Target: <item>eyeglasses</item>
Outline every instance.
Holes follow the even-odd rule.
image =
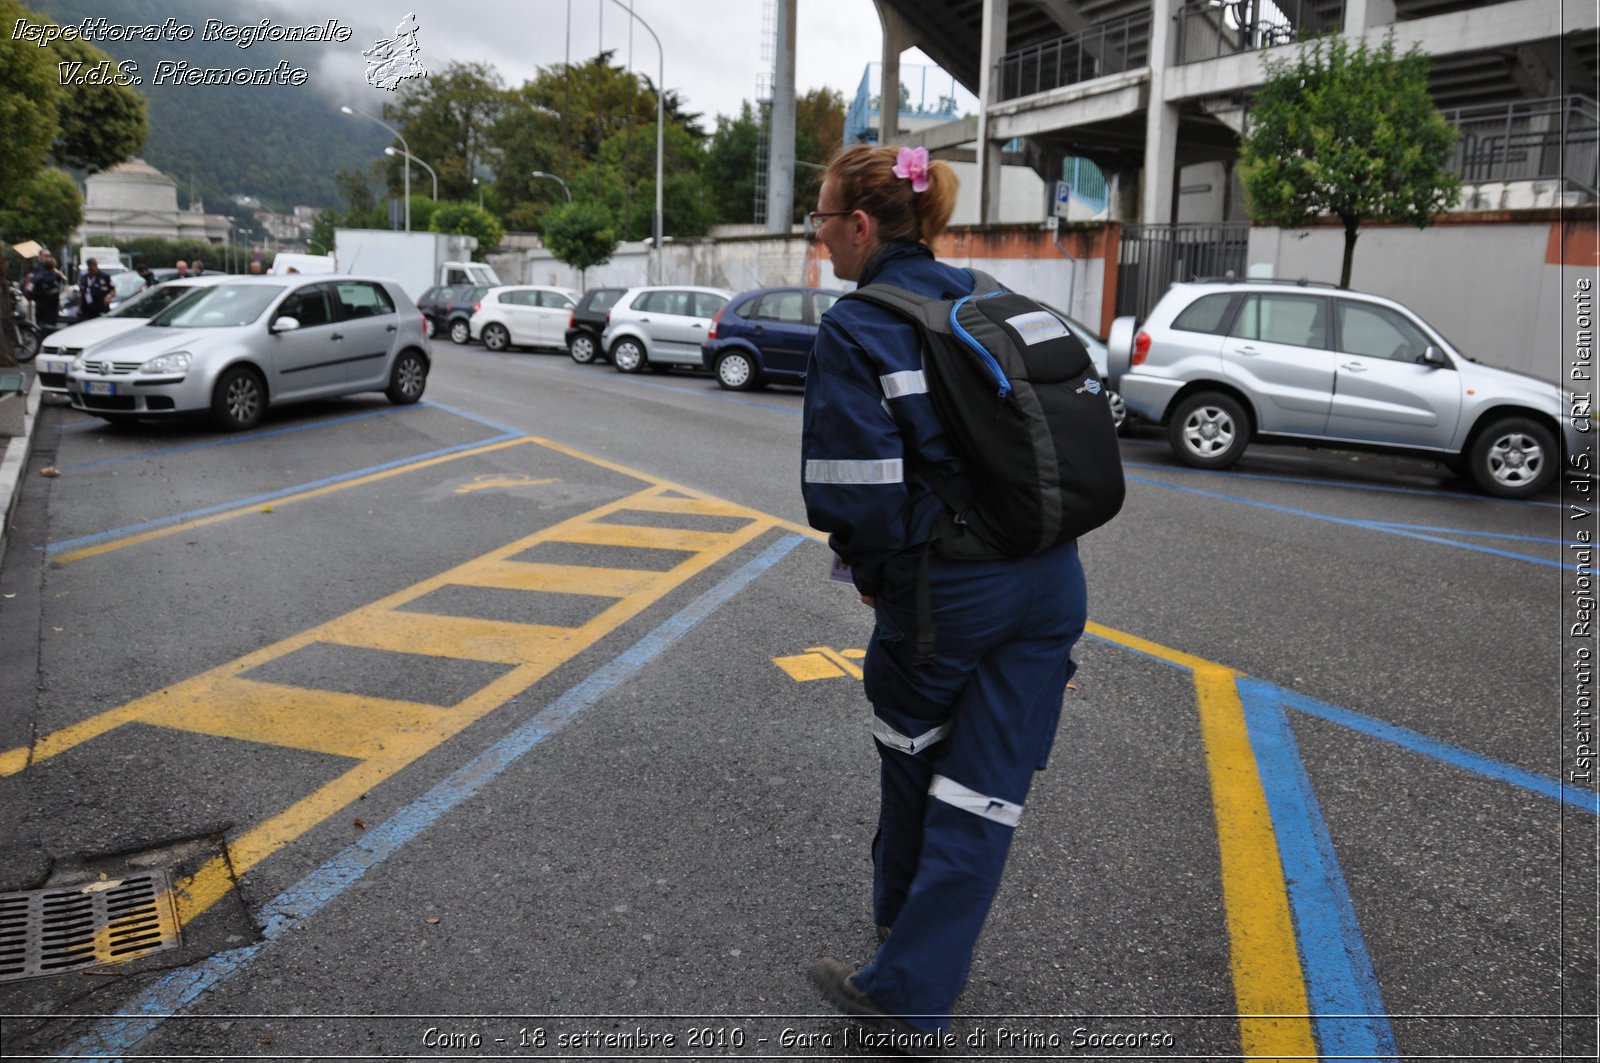
[[[808,213],[807,218],[810,225],[813,230],[819,229],[825,220],[832,217],[852,214],[854,210],[841,210],[839,211],[813,211]]]

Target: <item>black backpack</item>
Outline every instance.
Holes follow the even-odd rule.
[[[1005,290],[991,276],[974,270],[974,293],[951,301],[924,297],[889,285],[871,284],[846,295],[888,309],[917,326],[922,340],[923,368],[936,413],[967,470],[971,497],[962,497],[926,463],[908,455],[907,463],[947,503],[933,547],[941,556],[974,559],[1026,556],[1078,537],[1110,521],[1123,505],[1125,486],[1116,431],[1105,390],[1087,350],[1054,313],[1028,297]]]

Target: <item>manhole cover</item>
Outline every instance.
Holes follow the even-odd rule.
[[[167,875],[160,871],[145,871],[129,876],[34,891],[0,894],[0,982],[64,973],[78,969],[122,962],[174,947],[180,942]]]

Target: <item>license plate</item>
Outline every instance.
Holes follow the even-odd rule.
[[[65,373],[68,369],[71,363],[55,361],[40,358],[39,363],[39,371],[45,373]]]
[[[86,392],[91,395],[95,395],[112,396],[116,395],[116,385],[111,382],[88,382],[86,386]]]

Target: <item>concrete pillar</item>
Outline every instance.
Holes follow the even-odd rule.
[[[917,43],[901,16],[883,0],[877,0],[883,41],[881,70],[878,144],[894,143],[900,134],[898,126],[900,81],[900,55]]]
[[[1179,108],[1164,101],[1164,81],[1174,53],[1174,37],[1181,0],[1153,0],[1150,48],[1150,78],[1140,216],[1139,221],[1146,224],[1169,224],[1175,220],[1176,149],[1179,126]]]
[[[772,104],[771,109],[769,156],[770,163],[765,227],[769,233],[784,233],[791,230],[794,200],[796,102],[795,97],[796,13],[798,0],[776,0],[776,32]]]
[[[1396,20],[1395,0],[1346,0],[1343,32],[1347,35],[1359,38],[1368,28],[1393,24]]]
[[[983,0],[981,27],[977,162],[979,224],[997,223],[1000,219],[1002,144],[991,139],[989,113],[990,107],[1000,101],[999,63],[1006,51],[1009,7],[1009,0]]]

